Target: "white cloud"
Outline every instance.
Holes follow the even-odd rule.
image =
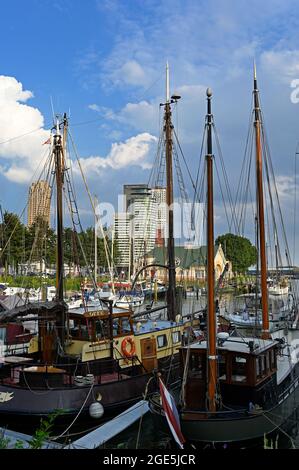
[[[278,196],[281,202],[284,203],[293,203],[296,190],[296,184],[294,176],[284,175],[278,175],[275,179]],[[298,187],[297,190],[298,192]]]
[[[144,70],[138,62],[134,60],[129,60],[121,67],[120,72],[122,76],[124,82],[130,85],[141,85],[146,84],[148,80],[144,71]]]
[[[108,108],[94,104],[88,106],[90,109],[102,115],[104,119],[114,124],[118,124],[125,125],[139,131],[143,131],[156,132],[159,113],[159,108],[158,103],[150,102],[144,100],[137,103],[128,103],[118,112]],[[113,136],[115,132],[119,132],[119,130],[114,129],[110,135]]]
[[[265,71],[275,76],[276,80],[290,83],[290,79],[299,78],[299,50],[295,49],[293,50],[284,50],[276,51],[272,50],[266,51],[261,54],[261,64]]]
[[[80,162],[84,172],[90,178],[97,176],[104,170],[110,169],[117,170],[131,166],[138,166],[144,169],[148,169],[151,167],[150,158],[149,158],[157,139],[156,137],[148,133],[143,133],[128,139],[124,142],[112,144],[111,149],[107,157],[93,156],[80,159]],[[75,166],[75,172],[79,172],[78,166]]]
[[[39,110],[24,103],[33,97],[32,91],[24,90],[22,84],[12,77],[2,75],[0,78],[0,156],[2,160],[0,171],[10,180],[19,183],[28,183],[43,157],[45,150],[42,146],[49,136],[49,132],[43,128],[44,124],[44,119]]]

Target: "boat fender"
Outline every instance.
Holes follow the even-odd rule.
[[[91,404],[89,408],[89,413],[90,417],[98,419],[102,417],[104,413],[104,408],[102,404],[100,402],[96,401]]]
[[[136,350],[135,348],[135,344],[133,338],[129,337],[125,337],[127,338],[124,338],[121,344],[121,350],[123,354],[126,358],[132,358],[135,354]],[[128,351],[127,346],[129,344],[130,344],[130,348]]]
[[[78,386],[82,386],[85,385],[85,381],[83,376],[78,376],[80,375],[76,376],[75,375],[74,381],[74,385]]]
[[[94,384],[94,375],[92,374],[87,374],[84,378],[84,382],[86,385],[90,385]]]

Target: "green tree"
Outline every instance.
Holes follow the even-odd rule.
[[[221,244],[227,260],[231,261],[233,271],[236,272],[243,273],[247,271],[250,266],[256,264],[257,256],[257,251],[255,246],[253,246],[249,239],[241,236],[235,235],[231,233],[228,233],[217,237],[216,242],[217,245]]]
[[[37,217],[35,221],[31,226],[27,228],[26,237],[26,261],[40,261],[44,259],[47,265],[55,263],[56,257],[56,236],[55,231],[51,229],[46,221],[41,217]]]
[[[1,225],[0,223],[1,245],[1,265],[7,267],[8,265],[13,266],[18,270],[18,264],[22,261],[24,261],[24,251],[25,253],[24,241],[26,230],[25,226],[21,222],[19,218],[16,214],[5,211]]]

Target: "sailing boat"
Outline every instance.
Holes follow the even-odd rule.
[[[262,326],[261,337],[237,335],[221,332],[217,333],[214,290],[214,264],[213,170],[212,131],[211,90],[207,89],[207,114],[206,118],[207,140],[206,168],[207,182],[207,276],[208,284],[207,305],[208,331],[206,339],[194,343],[180,348],[182,384],[178,401],[181,429],[185,438],[194,442],[240,442],[262,437],[283,424],[293,411],[299,397],[299,352],[292,344],[292,340],[299,337],[298,331],[290,331],[285,335],[280,331],[273,340],[269,328],[264,217],[264,206],[262,176],[262,156],[260,138],[260,110],[256,74],[254,74],[254,87],[255,119],[254,124],[256,147],[256,170],[258,194],[258,208],[261,278]],[[165,422],[165,414],[158,394],[150,398],[150,410],[160,422]]]
[[[0,373],[0,415],[34,418],[47,415],[55,409],[63,410],[64,415],[82,416],[89,413],[95,418],[94,411],[96,407],[96,417],[101,417],[103,412],[114,412],[118,409],[141,399],[146,389],[149,394],[154,390],[153,371],[160,368],[170,384],[178,379],[179,370],[177,366],[178,348],[182,343],[184,327],[181,317],[176,315],[172,303],[170,320],[149,320],[141,322],[133,318],[130,311],[113,310],[112,302],[99,308],[90,309],[86,306],[79,312],[74,310],[70,311],[64,301],[63,288],[64,279],[63,224],[63,186],[68,179],[66,155],[67,118],[65,114],[62,122],[57,121],[53,130],[53,146],[51,150],[55,169],[56,193],[57,239],[56,299],[50,302],[29,303],[0,314],[1,337],[5,339],[10,325],[22,323],[23,319],[35,321],[38,326],[38,333],[26,343],[26,353],[17,354],[13,346],[4,358]],[[171,136],[170,100],[168,94],[165,106],[165,125],[168,140]],[[174,270],[171,257],[169,268]],[[167,68],[167,83],[170,82]],[[170,284],[173,280],[171,275]]]
[[[257,158],[261,154],[261,163],[256,169],[257,192],[258,196],[257,205],[257,212],[261,212],[261,217],[259,217],[256,226],[262,227],[262,234],[256,232],[256,245],[260,252],[260,258],[266,273],[261,269],[260,281],[266,294],[262,294],[259,284],[259,260],[257,263],[256,284],[253,292],[235,296],[233,311],[224,313],[224,317],[241,330],[243,334],[261,334],[263,323],[263,310],[264,296],[267,295],[267,309],[269,321],[269,331],[273,334],[293,325],[298,307],[296,296],[292,290],[287,279],[282,273],[282,258],[279,243],[278,230],[280,226],[285,245],[285,253],[288,266],[290,262],[289,251],[280,204],[278,197],[277,186],[265,133],[263,117],[259,107],[259,99],[257,86],[256,72],[254,68],[254,106],[253,113],[259,129],[258,134],[255,126],[255,136],[250,125],[247,142],[251,144],[247,145],[248,153],[248,173],[243,171],[246,159],[246,151],[243,166],[242,173],[249,182],[250,168],[254,166],[253,157]],[[275,270],[272,270],[273,278],[267,277],[269,263],[272,257],[270,232],[273,232],[275,255]],[[265,239],[264,211],[267,215],[268,227],[268,243],[258,243],[260,235]],[[265,190],[260,180],[260,174],[265,171]],[[252,153],[253,143],[249,137],[255,138],[256,156]],[[270,260],[266,258],[267,248],[271,255]],[[264,201],[268,195],[269,209]],[[243,192],[248,194],[248,188]],[[270,227],[270,219],[273,219]],[[245,212],[242,207],[241,213]]]

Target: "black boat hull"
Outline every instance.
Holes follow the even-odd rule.
[[[219,412],[214,414],[204,413],[192,412],[194,413],[180,412],[181,431],[188,442],[217,442],[222,443],[248,441],[259,438],[261,438],[282,426],[294,412],[299,402],[299,378],[297,377],[289,388],[289,390],[284,392],[277,404],[269,409],[254,413],[244,412]],[[163,428],[167,424],[163,409],[158,405],[156,401],[150,401],[150,410]]]

